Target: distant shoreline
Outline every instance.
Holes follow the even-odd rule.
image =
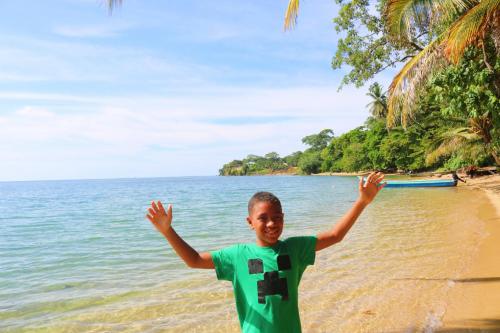
[[[249,174],[241,176],[280,176],[284,175],[295,176],[344,176],[348,177],[357,176],[363,176],[368,174],[374,170],[372,170],[353,172],[325,172],[307,175],[300,173],[297,167],[292,167],[285,170],[279,170],[266,172]],[[395,172],[385,173],[386,176],[395,176],[413,178],[423,177],[434,178],[439,178],[451,174],[451,171],[426,171],[422,172],[412,173],[411,174],[403,172]],[[463,172],[457,171],[457,174],[462,178],[467,178],[468,176]],[[491,170],[496,167],[488,167],[484,170]],[[239,176],[241,175],[231,175],[234,176]],[[482,176],[476,176],[479,177],[484,177]]]

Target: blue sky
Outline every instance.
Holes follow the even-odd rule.
[[[333,1],[302,1],[298,25],[292,32],[283,32],[283,16],[287,4],[286,0],[232,1],[174,0],[170,1],[128,0],[110,16],[103,0],[81,0],[37,1],[0,1],[0,148],[2,152],[0,180],[19,180],[214,175],[225,162],[254,154],[276,151],[282,156],[307,148],[300,143],[303,137],[331,127],[337,136],[362,124],[368,115],[366,88],[347,87],[337,92],[343,72],[331,70],[330,64],[338,37],[331,24],[338,8]],[[377,79],[386,87],[389,75]]]

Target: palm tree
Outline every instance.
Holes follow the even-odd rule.
[[[369,91],[366,95],[372,98],[372,100],[367,106],[373,116],[378,119],[385,118],[387,115],[387,101],[386,94],[382,91],[382,87],[377,81],[369,87]]]
[[[427,81],[428,77],[435,71],[449,64],[449,62],[456,63],[461,59],[467,47],[471,45],[481,45],[486,66],[493,72],[494,68],[488,62],[484,45],[488,36],[493,39],[497,54],[500,54],[500,0],[393,0],[389,0],[385,10],[385,19],[388,33],[395,42],[405,43],[410,42],[415,29],[444,30],[419,53],[406,64],[393,80],[388,91],[388,126],[394,125],[399,117],[404,127],[411,117],[420,91]],[[500,85],[496,84],[496,95],[500,95]]]

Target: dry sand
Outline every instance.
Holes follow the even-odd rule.
[[[475,191],[483,190],[491,202],[485,202],[480,214],[486,223],[487,234],[480,246],[474,262],[469,269],[452,280],[457,284],[450,290],[447,310],[442,321],[444,325],[436,332],[500,332],[500,175],[478,177],[474,179],[467,179],[467,184],[459,183],[460,188]]]

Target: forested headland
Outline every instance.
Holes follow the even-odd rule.
[[[344,1],[336,0],[340,6],[339,15],[333,19],[335,29],[340,35],[332,62],[332,69],[349,68],[339,87],[352,84],[360,88],[381,72],[391,67],[401,68],[386,91],[379,83],[372,83],[366,92],[372,100],[367,107],[371,114],[364,124],[337,137],[329,128],[301,139],[309,148],[283,157],[274,151],[263,156],[249,155],[245,159],[228,162],[219,171],[219,175],[246,175],[296,171],[305,174],[325,172],[353,172],[371,170],[397,171],[452,170],[467,166],[500,165],[500,0],[461,1],[451,0],[422,2],[414,0]],[[296,23],[299,0],[291,0],[287,11],[285,27],[290,28]],[[376,13],[371,10],[375,5]]]

